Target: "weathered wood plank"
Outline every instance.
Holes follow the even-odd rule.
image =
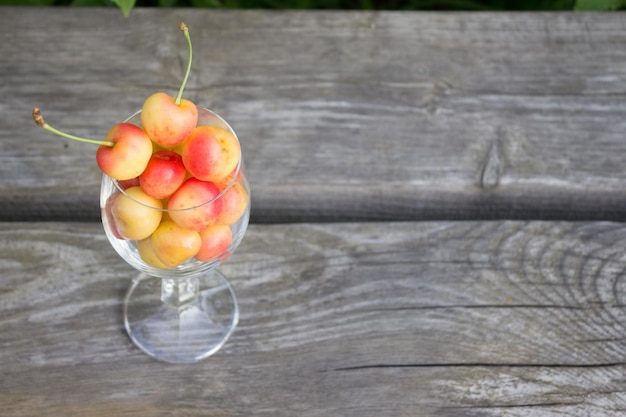
[[[120,306],[133,271],[120,260],[106,242],[100,227],[92,223],[0,223],[0,367],[0,406],[3,416],[200,416],[503,416],[615,416],[626,411],[626,392],[624,388],[626,315],[626,226],[612,223],[490,222],[352,223],[348,224],[252,225],[238,252],[222,267],[237,292],[242,314],[239,328],[224,349],[212,358],[190,367],[156,363],[135,348],[124,333]]]
[[[623,163],[626,102],[626,28],[621,14],[512,14],[224,11],[173,9],[136,9],[127,20],[116,10],[3,8],[0,14],[0,91],[6,99],[0,103],[0,219],[97,219],[98,174],[92,148],[54,138],[36,129],[29,118],[32,106],[41,106],[50,123],[80,135],[103,136],[111,125],[136,111],[147,96],[158,89],[175,94],[185,66],[185,44],[175,25],[182,19],[190,25],[195,45],[194,66],[186,96],[199,104],[213,108],[229,120],[241,136],[253,189],[253,222],[388,219],[536,218],[541,219],[624,219],[626,212],[626,167]]]

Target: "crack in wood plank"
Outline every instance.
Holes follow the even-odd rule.
[[[340,367],[327,370],[322,370],[319,372],[334,372],[355,371],[377,369],[412,368],[555,368],[578,369],[584,369],[588,368],[592,369],[603,368],[617,368],[626,366],[626,362],[616,362],[598,363],[578,364],[556,363],[496,363],[478,362],[472,363],[445,363],[385,364],[360,365],[344,367]]]
[[[500,183],[504,162],[504,158],[501,141],[502,141],[501,136],[505,134],[501,129],[491,142],[483,162],[482,163],[482,167],[480,171],[480,178],[479,183],[481,188],[486,189],[495,189]]]

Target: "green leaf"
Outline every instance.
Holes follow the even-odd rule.
[[[113,2],[119,6],[122,10],[123,13],[125,17],[129,16],[130,12],[133,7],[135,3],[135,0],[113,0]]]
[[[622,7],[626,7],[626,0],[576,0],[575,4],[574,9],[580,11],[595,11],[610,10],[614,10],[618,9]]]

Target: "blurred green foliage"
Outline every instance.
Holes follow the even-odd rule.
[[[617,10],[626,8],[626,0],[0,0],[0,5],[29,6],[118,6],[127,12],[133,7],[192,7],[258,9],[335,9],[388,10],[456,10],[483,11],[546,11],[569,10]]]

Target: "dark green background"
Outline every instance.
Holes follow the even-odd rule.
[[[626,0],[289,0],[143,0],[136,0],[135,7],[198,7],[231,8],[295,9],[365,9],[388,10],[456,10],[485,11],[536,11],[571,10],[576,8],[601,10],[615,8],[625,8]],[[111,0],[0,0],[0,6],[4,5],[77,6],[108,6],[115,7]],[[579,7],[583,1],[587,7]]]

